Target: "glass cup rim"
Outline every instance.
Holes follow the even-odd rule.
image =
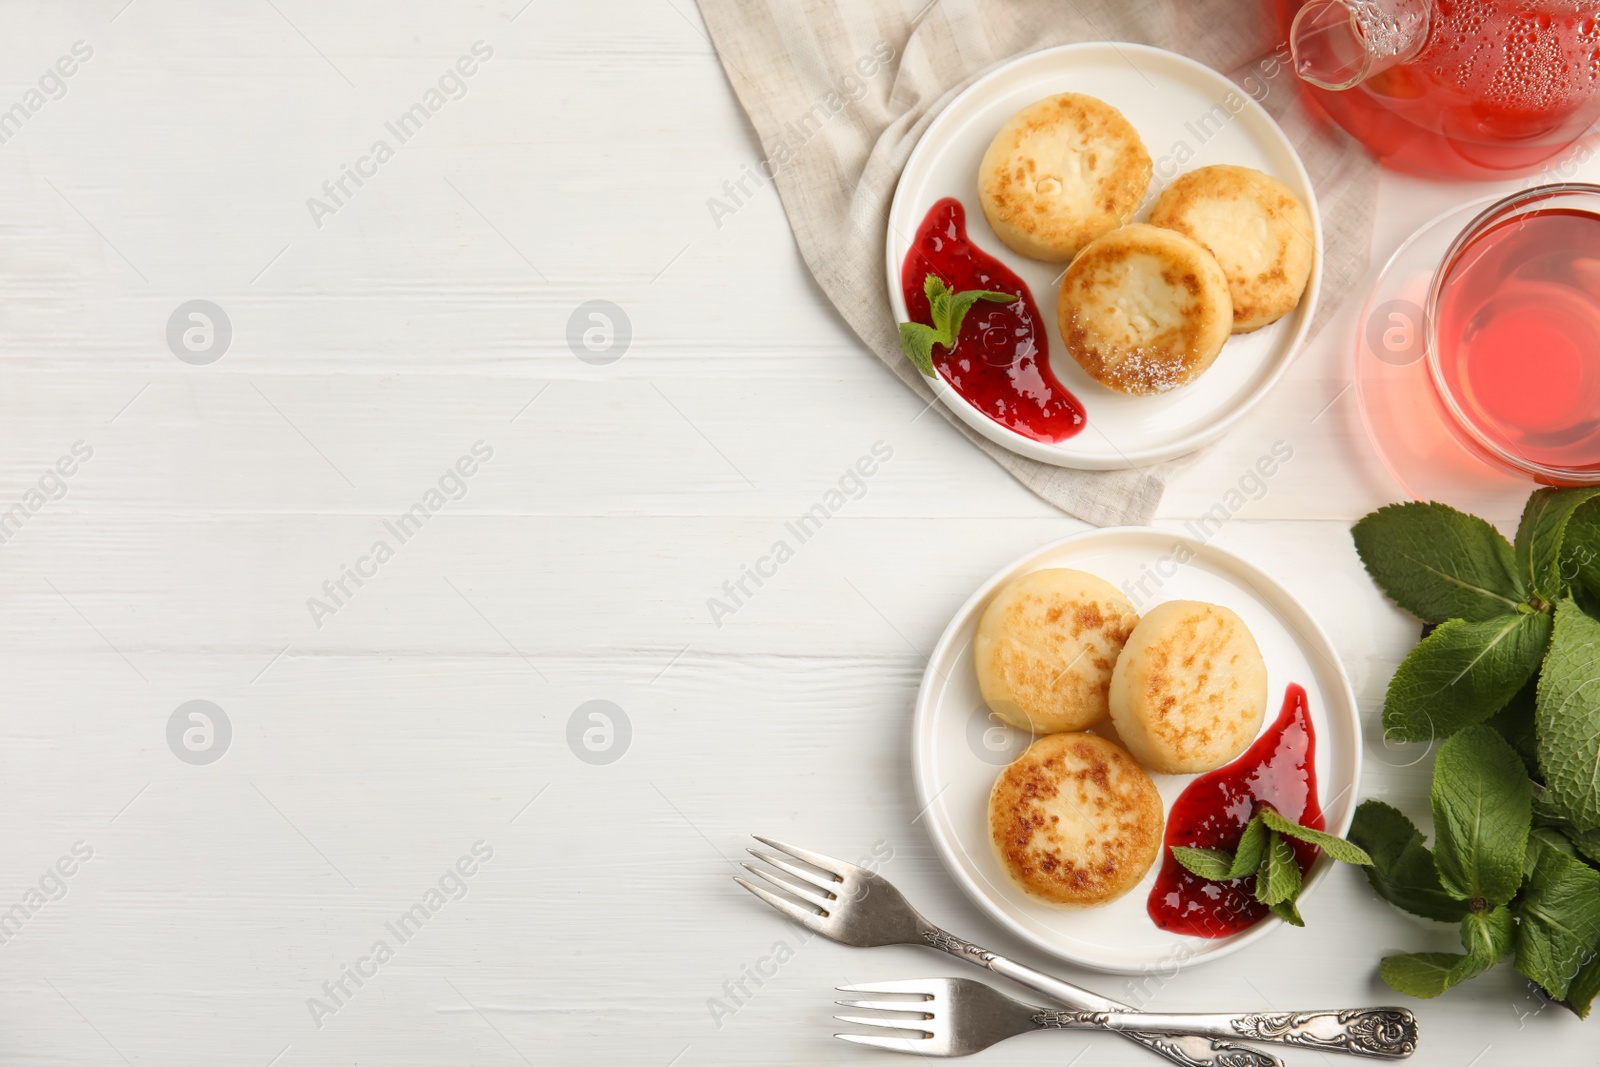
[[[1507,448],[1480,431],[1466,415],[1457,399],[1446,383],[1441,361],[1438,333],[1438,313],[1446,276],[1467,246],[1491,226],[1529,204],[1569,195],[1580,195],[1595,198],[1593,214],[1600,219],[1600,184],[1584,182],[1559,182],[1535,186],[1510,194],[1495,201],[1474,217],[1453,240],[1433,274],[1423,314],[1426,362],[1435,393],[1455,427],[1466,434],[1474,444],[1503,466],[1541,482],[1571,485],[1600,484],[1600,469],[1577,470],[1540,463]]]

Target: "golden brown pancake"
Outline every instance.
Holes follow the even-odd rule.
[[[1047,569],[1029,573],[1007,584],[996,594],[981,617],[972,649],[980,689],[988,706],[1008,724],[1039,734],[1081,729],[1106,718],[1109,712],[1107,693],[1116,658],[1138,618],[1130,601],[1106,581],[1084,572],[1066,569]]]
[[[1221,267],[1228,281],[1233,310],[1233,333],[1249,332],[1267,325],[1294,310],[1304,293],[1314,260],[1314,224],[1306,208],[1281,181],[1262,172],[1240,166],[1218,165],[1198,169],[1180,176],[1161,195],[1151,212],[1150,223],[1186,234],[1208,249]]]
[[[1189,383],[1211,366],[1232,331],[1232,306],[1226,278],[1216,260],[1199,243],[1175,231],[1135,223],[1112,231],[1087,245],[1064,274],[1058,305],[1058,326],[1068,352],[1092,378],[1115,391],[1139,395],[1164,392]]]
[[[991,793],[989,807],[990,838],[1006,874],[1028,895],[1054,904],[1083,907],[1106,903],[1126,893],[1140,881],[1159,855],[1164,821],[1163,801],[1146,772],[1120,747],[1090,733],[1060,733],[1041,738],[1000,774]]]
[[[1087,242],[1129,221],[1147,192],[1153,163],[1136,130],[1116,108],[1092,96],[1067,93],[1045,98],[1019,111],[1002,126],[983,157],[979,172],[979,199],[986,217],[1002,242],[1022,255],[1049,262],[1068,262]]]
[[[1255,739],[1263,721],[1267,703],[1267,671],[1256,641],[1239,615],[1224,607],[1192,601],[1170,601],[1151,609],[1135,628],[1115,666],[1110,691],[1111,717],[1125,746],[1146,768],[1160,773],[1189,774],[1215,769],[1234,759]]]

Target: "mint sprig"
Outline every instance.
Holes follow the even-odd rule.
[[[1293,822],[1268,805],[1263,804],[1247,824],[1234,851],[1171,845],[1172,856],[1187,870],[1208,881],[1230,881],[1254,875],[1254,897],[1282,919],[1294,926],[1305,926],[1295,904],[1302,887],[1302,876],[1290,837],[1315,845],[1336,860],[1357,865],[1370,865],[1373,861],[1361,848],[1340,838]]]
[[[937,275],[927,274],[923,288],[929,302],[932,325],[910,322],[899,323],[899,337],[902,351],[924,375],[931,378],[936,376],[933,360],[933,347],[941,344],[947,352],[953,350],[965,317],[973,305],[980,300],[1007,304],[1018,299],[1015,294],[978,290],[957,292],[946,285]]]
[[[1431,918],[1460,917],[1464,954],[1436,953],[1403,954],[1383,959],[1379,975],[1397,991],[1428,999],[1490,968],[1511,950],[1517,930],[1517,914],[1507,907],[1521,885],[1532,812],[1532,786],[1516,753],[1492,728],[1480,725],[1463,730],[1446,741],[1437,756],[1431,800],[1439,839],[1433,855],[1422,846],[1420,834],[1400,812],[1371,800],[1362,804],[1352,826],[1352,838],[1369,841],[1378,860],[1368,872],[1369,881],[1394,904]],[[1399,898],[1385,890],[1395,882],[1395,857],[1410,854],[1413,891],[1421,894]],[[1441,905],[1439,898],[1455,901],[1454,908]]]
[[[1396,906],[1428,918],[1459,923],[1463,953],[1422,953],[1387,957],[1379,973],[1396,991],[1434,997],[1512,954],[1518,971],[1584,1017],[1600,989],[1600,618],[1600,489],[1538,489],[1525,506],[1513,543],[1484,521],[1438,504],[1408,504],[1385,508],[1361,520],[1353,531],[1358,551],[1370,574],[1397,604],[1435,626],[1401,664],[1389,686],[1383,711],[1386,735],[1400,740],[1443,741],[1436,757],[1430,794],[1436,841],[1430,851],[1416,827],[1399,810],[1370,799],[1358,808],[1349,836],[1374,859],[1366,874],[1376,893]]]

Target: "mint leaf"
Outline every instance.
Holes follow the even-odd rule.
[[[1267,846],[1268,830],[1259,815],[1251,819],[1242,833],[1233,858],[1233,862],[1226,876],[1229,880],[1245,877],[1258,869]]]
[[[954,292],[936,275],[929,273],[924,279],[924,292],[929,302],[932,326],[908,321],[899,324],[899,337],[902,351],[926,377],[936,377],[932,359],[934,345],[943,345],[947,351],[954,351],[964,317],[976,301],[1011,302],[1018,298],[1013,294],[989,291]]]
[[[1535,719],[1537,680],[1536,675],[1522,687],[1506,706],[1487,720],[1487,724],[1502,736],[1518,754],[1531,776],[1540,775],[1537,765]]]
[[[1454,895],[1467,900],[1483,899],[1494,905],[1508,903],[1522,884],[1524,855],[1532,818],[1532,785],[1519,758],[1506,742],[1489,727],[1480,725],[1464,729],[1443,743],[1436,758],[1431,794],[1436,836],[1435,862],[1442,886]]]
[[[1530,877],[1540,860],[1544,851],[1552,849],[1574,859],[1578,853],[1572,841],[1558,829],[1550,826],[1541,826],[1533,829],[1530,833],[1524,861],[1524,878]]]
[[[973,290],[953,294],[949,302],[948,332],[952,339],[958,337],[966,315],[973,305],[980,300],[988,302],[1007,303],[1015,301],[1017,297],[1011,294],[998,292]]]
[[[1373,865],[1364,869],[1367,879],[1377,894],[1397,907],[1422,917],[1455,923],[1466,914],[1466,903],[1453,897],[1441,886],[1432,853],[1425,847],[1422,834],[1403,813],[1383,802],[1368,799],[1358,806],[1349,833],[1350,840],[1361,846],[1372,857]]]
[[[1600,494],[1600,486],[1571,489],[1540,489],[1528,498],[1516,535],[1514,550],[1519,577],[1532,591],[1547,602],[1553,602],[1561,596],[1565,585],[1561,572],[1563,543],[1570,518],[1578,508]]]
[[[1259,817],[1268,828],[1281,834],[1315,845],[1334,859],[1347,863],[1369,867],[1373,862],[1369,855],[1361,848],[1331,834],[1302,826],[1286,818],[1270,807],[1263,807]]]
[[[1234,853],[1226,850],[1173,845],[1170,849],[1175,859],[1186,869],[1197,876],[1212,881],[1230,881],[1249,876],[1260,868],[1267,843],[1267,830],[1259,814],[1246,825]]]
[[[1551,647],[1540,675],[1537,697],[1536,728],[1539,763],[1544,775],[1546,804],[1579,833],[1600,829],[1600,694],[1600,623],[1583,613],[1570,597],[1558,604]]]
[[[1294,902],[1302,889],[1302,877],[1295,852],[1283,837],[1267,828],[1263,817],[1259,814],[1249,826],[1261,825],[1265,843],[1256,875],[1255,895],[1276,916],[1293,926],[1304,927],[1304,922]]]
[[[949,300],[952,289],[935,274],[929,273],[924,280],[924,293],[930,304],[930,316],[933,327],[942,334],[947,334]]]
[[[1574,846],[1577,852],[1594,864],[1600,864],[1600,830],[1595,830],[1580,832],[1568,829],[1564,832]]]
[[[1358,554],[1370,575],[1398,605],[1427,622],[1442,623],[1450,619],[1479,621],[1516,610],[1526,601],[1529,590],[1516,576],[1514,552],[1503,536],[1485,521],[1438,503],[1407,503],[1385,507],[1361,519],[1352,530]]]
[[[1587,1018],[1596,995],[1600,993],[1600,953],[1594,953],[1579,970],[1569,985],[1564,1004],[1581,1018]]]
[[[1600,605],[1600,501],[1594,501],[1580,508],[1572,517],[1566,529],[1562,547],[1561,577],[1589,596],[1590,605]]]
[[[1446,990],[1489,969],[1510,950],[1515,928],[1511,914],[1507,908],[1498,907],[1491,910],[1470,912],[1462,924],[1460,934],[1465,953],[1419,953],[1387,957],[1380,962],[1380,976],[1396,991],[1423,998],[1434,998]]]
[[[1175,859],[1186,869],[1200,878],[1212,881],[1228,881],[1234,876],[1229,873],[1235,856],[1225,851],[1174,845],[1170,849]]]
[[[1549,793],[1541,786],[1535,786],[1534,810],[1535,834],[1546,831],[1543,840],[1570,854],[1583,857],[1593,865],[1600,867],[1600,830],[1578,831],[1551,808],[1547,798]],[[1561,843],[1557,843],[1547,834],[1559,834]],[[1531,869],[1530,861],[1526,866]]]
[[[906,322],[899,325],[900,344],[902,351],[926,377],[935,377],[935,370],[932,360],[933,346],[940,341],[939,334],[930,327],[916,323]]]
[[[1401,993],[1421,998],[1430,999],[1438,996],[1457,982],[1457,967],[1467,959],[1464,955],[1449,953],[1418,953],[1390,956],[1380,960],[1379,976],[1393,989]]]
[[[1544,842],[1560,848],[1569,854],[1581,856],[1600,868],[1600,830],[1578,831],[1558,813],[1552,807],[1548,799],[1548,791],[1536,784],[1533,807],[1535,829],[1534,834],[1539,834]],[[1532,862],[1532,857],[1524,863],[1531,872]],[[1551,834],[1559,834],[1561,843],[1557,843]],[[1530,835],[1530,851],[1534,837]]]
[[[1297,908],[1295,901],[1291,899],[1268,905],[1270,911],[1284,921],[1294,926],[1303,928],[1305,924]]]
[[[1257,874],[1256,891],[1257,899],[1270,906],[1295,900],[1301,888],[1302,878],[1294,851],[1283,837],[1276,833],[1272,833]]]
[[[1442,623],[1409,653],[1389,682],[1383,715],[1386,736],[1400,741],[1429,741],[1449,735],[1466,726],[1482,722],[1504,707],[1537,670],[1548,643],[1552,624],[1550,616],[1543,613],[1502,614],[1479,622],[1454,619]]]
[[[1512,951],[1516,928],[1512,911],[1501,905],[1490,910],[1469,912],[1461,925],[1460,938],[1471,967],[1470,973],[1463,975],[1461,980],[1486,970]]]
[[[1267,844],[1267,829],[1259,814],[1246,824],[1235,851],[1174,845],[1170,849],[1175,859],[1186,869],[1197,876],[1212,881],[1231,881],[1254,874],[1261,866]]]
[[[1548,847],[1541,852],[1519,904],[1516,955],[1516,970],[1539,984],[1555,1000],[1566,998],[1571,984],[1600,942],[1600,872],[1556,849]]]

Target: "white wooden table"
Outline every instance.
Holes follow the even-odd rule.
[[[849,857],[870,856],[934,917],[1041,965],[956,894],[914,818],[907,728],[924,652],[976,583],[1021,552],[1082,528],[1012,482],[866,354],[809,281],[770,188],[717,226],[705,203],[760,154],[687,0],[314,4],[305,0],[0,2],[0,109],[22,103],[0,148],[0,511],[5,725],[1,747],[0,1064],[612,1064],[889,1063],[830,1039],[832,985],[954,970],[910,949],[864,954],[804,938],[733,886],[729,866],[753,830]],[[1260,409],[1171,491],[1159,523],[1175,527],[1207,510],[1277,440],[1294,460],[1218,534],[1309,601],[1337,642],[1371,723],[1390,672],[1417,632],[1365,579],[1347,536],[1351,520],[1396,496],[1362,437],[1348,380],[1355,310],[1347,307]],[[1330,1006],[1394,1000],[1374,976],[1381,952],[1454,945],[1375,901],[1358,874],[1341,868],[1304,908],[1309,924],[1220,963],[1147,985],[1056,966],[1066,977],[1172,1009]],[[1420,1009],[1427,1065],[1595,1062],[1596,1029],[1535,1001],[1508,965]],[[893,454],[850,504],[732,614],[714,620],[707,604],[878,441]],[[1417,220],[1479,191],[1386,178],[1374,249],[1380,262]],[[993,1063],[1149,1063],[1143,1052],[1105,1036],[1023,1039],[987,1055]],[[592,300],[613,301],[632,325],[604,366],[575,357],[568,322]],[[1422,813],[1427,772],[1371,745],[1363,791]],[[222,308],[232,336],[192,334],[188,363],[168,347],[167,320],[192,299]],[[222,709],[186,749],[187,701]],[[613,731],[580,738],[595,700],[614,703]],[[420,102],[419,129],[387,129]]]

